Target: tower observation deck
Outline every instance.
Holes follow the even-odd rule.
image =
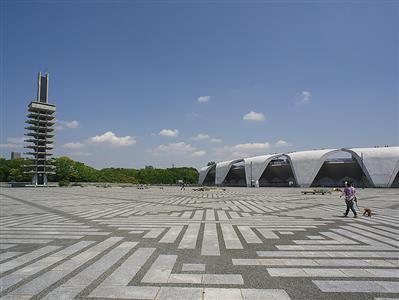
[[[32,174],[32,184],[36,186],[43,186],[47,185],[47,174],[53,173],[54,166],[51,165],[49,159],[53,147],[55,132],[54,126],[55,124],[55,118],[56,106],[48,103],[48,87],[49,77],[47,72],[44,76],[39,71],[38,78],[38,85],[37,100],[33,101],[28,105],[27,124],[25,128],[27,130],[25,142],[29,144],[24,147],[28,149],[26,153],[33,158],[31,160],[32,163],[26,166],[28,170],[25,172]]]

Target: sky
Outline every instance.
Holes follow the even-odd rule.
[[[251,1],[247,2],[235,1],[155,1],[2,1],[1,5],[1,126],[0,155],[9,159],[11,151],[22,151],[27,105],[36,98],[37,72],[49,72],[49,102],[57,106],[57,127],[54,156],[67,156],[97,168],[110,167],[141,168],[148,164],[155,167],[188,166],[199,168],[211,162],[262,154],[324,148],[390,146],[399,145],[398,68],[398,1]]]

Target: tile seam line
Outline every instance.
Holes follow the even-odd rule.
[[[93,198],[114,199],[112,200],[126,201],[133,202],[131,201],[137,202],[151,204],[151,205],[158,204],[156,205],[170,206],[171,204],[166,202],[166,203],[146,201],[138,199],[129,199],[123,198],[107,197],[96,195],[96,197],[90,196],[84,194],[74,193],[64,193],[60,192],[60,194],[70,195],[79,196],[87,196]],[[196,208],[195,206],[183,205],[189,209],[194,209]]]
[[[108,225],[95,222],[86,219],[78,216],[76,216],[70,213],[66,212],[53,208],[52,208],[26,200],[0,193],[0,195],[13,200],[18,201],[23,203],[40,209],[60,216],[61,217],[67,218],[76,221],[80,223],[84,223],[92,227],[102,230],[107,231],[111,231],[112,233],[112,227],[109,227]]]
[[[43,289],[41,290],[30,298],[32,300],[36,300],[41,299],[45,297],[50,293],[55,290],[59,287],[63,285],[64,281],[67,282],[82,272],[86,269],[90,267],[109,253],[115,249],[125,241],[121,239],[101,252],[97,253],[96,255],[68,273],[64,276]],[[100,243],[104,242],[109,239],[101,241],[96,244],[92,244],[84,250],[79,253],[78,255],[98,246]],[[45,273],[32,279],[28,284],[37,278],[46,274]],[[69,260],[65,260],[61,265]],[[71,259],[74,257],[70,258]]]

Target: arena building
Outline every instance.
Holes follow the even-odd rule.
[[[356,187],[399,187],[399,147],[387,147],[359,148],[349,148],[314,150],[272,154],[220,162],[201,168],[199,175],[199,185],[265,187],[288,186],[315,187],[326,187],[343,186],[344,182],[350,180]]]

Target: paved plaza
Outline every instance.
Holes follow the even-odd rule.
[[[147,189],[127,188],[74,187],[70,188],[1,188],[0,296],[4,299],[220,299],[226,300],[243,299],[275,300],[305,299],[399,299],[399,189],[359,189],[359,208],[370,207],[374,213],[373,217],[343,218],[344,202],[336,192],[325,195],[302,195],[299,188],[228,188],[224,191],[194,191],[192,187],[182,191],[176,187],[154,187]]]

